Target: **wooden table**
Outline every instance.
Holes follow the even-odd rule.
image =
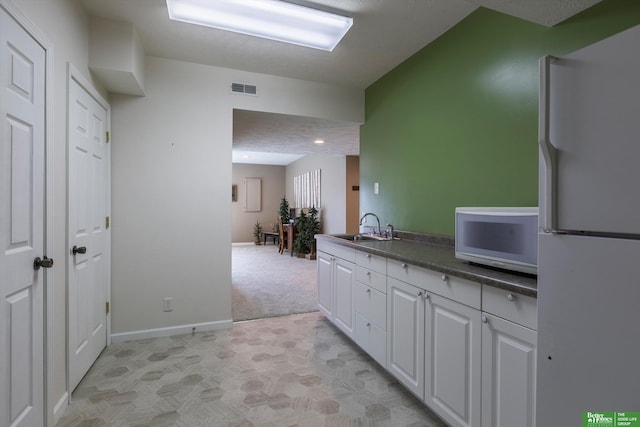
[[[287,247],[289,251],[291,256],[293,256],[293,249],[295,234],[296,227],[292,224],[283,224],[283,231],[285,231],[287,240]]]

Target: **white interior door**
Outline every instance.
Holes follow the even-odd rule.
[[[75,388],[107,344],[107,315],[105,306],[108,299],[109,277],[109,238],[106,220],[109,206],[109,148],[107,139],[108,117],[106,103],[98,101],[77,78],[71,75],[69,87],[69,157],[68,161],[69,221],[69,274],[68,297],[69,386],[71,391]]]
[[[0,261],[0,425],[13,427],[42,426],[44,421],[44,292],[47,269],[34,270],[34,258],[44,258],[44,224],[45,206],[44,202],[45,164],[45,50],[0,6]]]

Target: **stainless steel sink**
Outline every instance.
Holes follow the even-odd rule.
[[[355,241],[385,241],[392,240],[392,238],[382,236],[366,234],[335,234],[331,236],[346,240]]]

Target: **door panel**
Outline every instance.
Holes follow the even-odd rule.
[[[44,422],[44,289],[47,269],[34,270],[34,258],[44,256],[45,88],[45,53],[42,47],[31,37],[0,7],[0,142],[0,251],[0,425],[16,427],[41,426]]]
[[[574,416],[592,408],[630,408],[638,406],[640,391],[640,374],[637,367],[640,356],[640,342],[637,338],[637,328],[640,323],[638,276],[640,278],[640,241],[582,236],[540,234],[539,238],[540,262],[538,278],[538,336],[536,421],[539,426],[573,424]]]
[[[486,313],[486,321],[482,326],[482,362],[483,366],[482,387],[482,427],[518,425],[524,427],[535,427],[536,353],[537,335],[535,331]]]
[[[336,258],[334,262],[335,298],[335,308],[334,313],[335,319],[335,323],[348,337],[353,338],[354,334],[353,327],[354,323],[354,319],[352,299],[354,278],[354,264],[340,259]]]
[[[388,307],[387,330],[387,368],[399,381],[420,398],[424,397],[424,303],[422,299],[423,291],[411,285],[389,277],[387,300]]]
[[[108,255],[106,220],[108,202],[108,147],[106,139],[107,111],[75,78],[70,79],[69,121],[69,244],[70,248],[68,301],[69,305],[69,365],[70,388],[73,390],[106,345],[106,320],[105,303],[107,299]],[[72,247],[87,249],[73,253]]]
[[[318,252],[317,257],[317,266],[318,302],[318,306],[321,312],[330,319],[333,320],[333,308],[332,297],[333,293],[332,288],[332,258],[330,255],[323,252]]]
[[[480,426],[481,388],[481,342],[480,311],[451,300],[430,294],[425,307],[425,401],[452,426]]]
[[[629,171],[636,171],[640,148],[638,141],[640,126],[637,113],[640,109],[640,86],[637,81],[640,70],[640,55],[636,54],[640,39],[640,25],[584,48],[552,63],[550,73],[550,142],[558,149],[557,166],[557,194],[555,198],[557,210],[557,229],[640,234],[640,225],[635,214],[640,207],[636,177]]]

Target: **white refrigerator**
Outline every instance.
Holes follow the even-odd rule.
[[[538,268],[538,341],[536,411],[537,426],[582,426],[584,412],[613,412],[640,411],[640,25],[608,38],[561,58],[544,57],[540,59],[540,179],[539,186],[540,222]]]

